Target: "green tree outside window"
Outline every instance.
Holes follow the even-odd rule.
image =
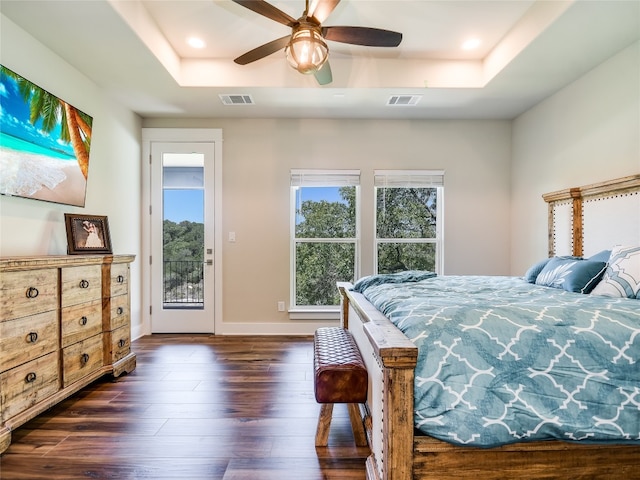
[[[295,247],[295,305],[300,306],[330,306],[339,304],[339,297],[336,287],[336,281],[353,281],[355,272],[356,252],[356,186],[345,187],[299,187],[295,189],[296,200]]]
[[[437,189],[430,187],[377,187],[376,192],[376,228],[377,250],[377,273],[391,273],[409,270],[436,270],[437,205]]]

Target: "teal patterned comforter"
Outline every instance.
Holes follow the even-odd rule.
[[[415,426],[430,436],[455,444],[490,447],[517,442],[554,439],[600,443],[616,442],[640,443],[640,301],[632,299],[598,297],[530,284],[518,277],[435,276],[423,280],[406,283],[374,284],[361,292],[418,346],[419,352],[415,376]]]

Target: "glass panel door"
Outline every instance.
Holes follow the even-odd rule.
[[[151,312],[151,327],[153,333],[214,333],[213,294],[213,187],[213,143],[153,143],[151,148],[152,196],[152,245],[151,268],[152,275]]]

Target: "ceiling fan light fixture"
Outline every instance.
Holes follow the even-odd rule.
[[[299,72],[305,74],[314,74],[323,66],[328,57],[328,48],[323,38],[319,26],[312,24],[302,23],[293,32],[290,40],[285,49],[285,52],[288,63]]]

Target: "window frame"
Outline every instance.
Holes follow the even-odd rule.
[[[360,276],[361,252],[361,199],[360,170],[346,170],[292,169],[290,176],[290,284],[289,314],[291,319],[311,319],[326,318],[327,313],[332,314],[331,318],[339,318],[340,305],[296,305],[296,283],[297,251],[296,246],[300,243],[354,243],[354,280]],[[341,187],[344,186],[355,186],[355,237],[336,237],[318,238],[296,237],[296,192],[298,188],[311,187]],[[357,178],[356,184],[352,182]]]
[[[378,250],[380,244],[396,243],[417,244],[435,244],[435,252],[434,271],[439,275],[443,273],[444,243],[443,239],[444,225],[444,170],[374,170],[373,209],[373,239],[374,243],[373,254],[373,273],[378,274]],[[436,188],[436,225],[434,238],[378,238],[378,231],[377,227],[378,213],[377,197],[379,188]]]

